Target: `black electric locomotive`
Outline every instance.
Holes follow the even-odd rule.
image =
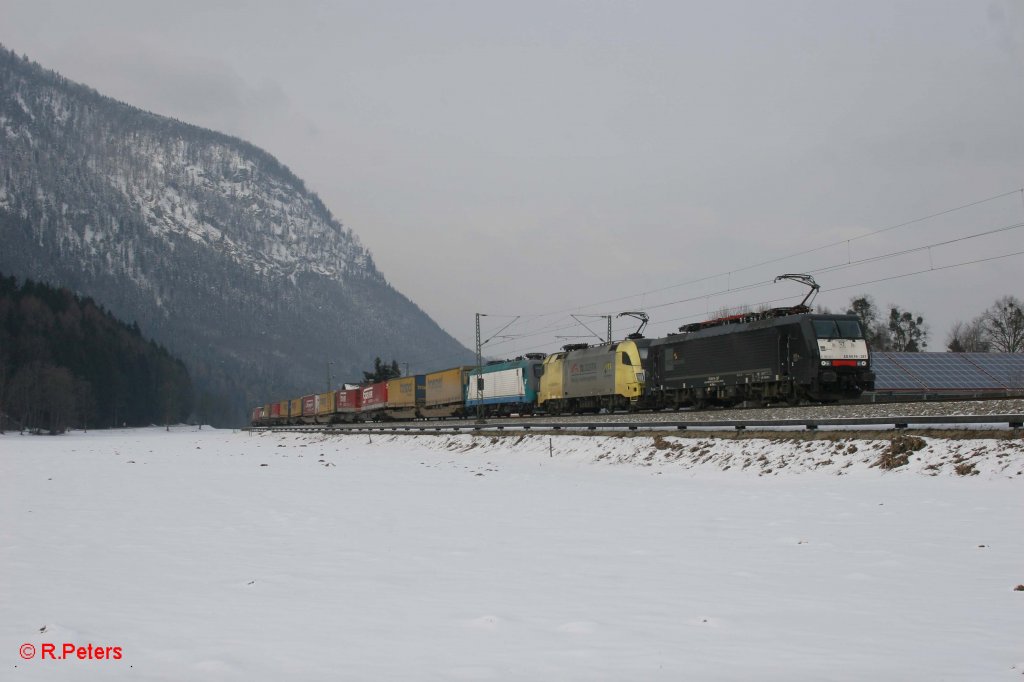
[[[825,402],[856,398],[864,391],[873,391],[874,377],[858,317],[796,313],[760,319],[727,319],[716,325],[651,341],[647,351],[647,393],[650,406],[657,409],[691,406],[698,408],[713,405],[730,406],[744,401],[755,405],[770,402],[797,403],[802,400]]]
[[[807,301],[818,287],[808,275],[786,275],[779,278],[796,279],[812,286],[812,290],[800,305],[732,316],[681,327],[679,333],[650,341],[647,348],[645,402],[654,409],[735,405],[744,402],[754,406],[776,401],[796,404],[801,401],[828,402],[855,398],[874,388],[874,374],[871,369],[869,352],[858,317],[854,315],[811,314]]]

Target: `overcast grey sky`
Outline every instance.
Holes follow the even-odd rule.
[[[1024,228],[976,238],[971,235],[1023,222],[1024,150],[1024,3],[1019,0],[883,2],[197,2],[0,0],[0,43],[69,77],[136,106],[248,139],[281,159],[365,242],[387,279],[466,345],[473,346],[473,313],[485,312],[485,338],[517,314],[524,317],[507,331],[526,338],[490,342],[492,356],[558,348],[567,336],[588,333],[566,316],[571,311],[599,314],[644,308],[652,317],[648,335],[660,335],[729,305],[798,302],[802,288],[788,283],[741,289],[784,272],[813,272],[823,288],[818,302],[838,311],[860,292],[923,314],[932,326],[931,350],[941,350],[950,323],[973,317],[1007,292],[1024,298],[1024,254],[955,268],[949,266],[1024,250]],[[1005,193],[1002,198],[870,236],[862,235]],[[964,237],[971,238],[861,265],[856,262]],[[923,270],[927,273],[882,282],[864,283]]]

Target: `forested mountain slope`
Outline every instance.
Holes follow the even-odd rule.
[[[0,274],[0,434],[7,429],[35,429],[58,433],[67,429],[180,423],[192,413],[194,396],[191,382],[184,364],[157,344],[144,338],[137,326],[121,322],[89,298],[79,298],[66,289],[58,289],[30,281],[21,283]]]
[[[204,404],[216,406],[207,417],[220,424],[240,422],[251,404],[325,388],[327,361],[333,361],[337,380],[356,378],[378,356],[430,369],[466,361],[472,355],[385,280],[355,234],[341,224],[292,172],[264,151],[238,139],[147,112],[110,99],[0,47],[0,271],[68,287],[98,301],[185,360]]]

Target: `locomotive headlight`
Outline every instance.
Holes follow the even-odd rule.
[[[822,360],[821,363],[822,366],[829,366],[830,362],[826,360]]]
[[[866,367],[868,363],[866,363],[868,362],[863,360],[859,362],[859,365],[862,367]]]

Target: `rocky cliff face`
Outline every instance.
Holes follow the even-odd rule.
[[[473,355],[442,330],[425,313],[389,285],[356,235],[342,225],[293,173],[268,154],[244,141],[126,106],[0,48],[0,272],[66,286],[94,298],[184,358],[200,391],[201,410],[222,423],[241,421],[248,405],[325,389],[328,361],[336,381],[356,379],[377,355],[424,370],[468,361]]]

